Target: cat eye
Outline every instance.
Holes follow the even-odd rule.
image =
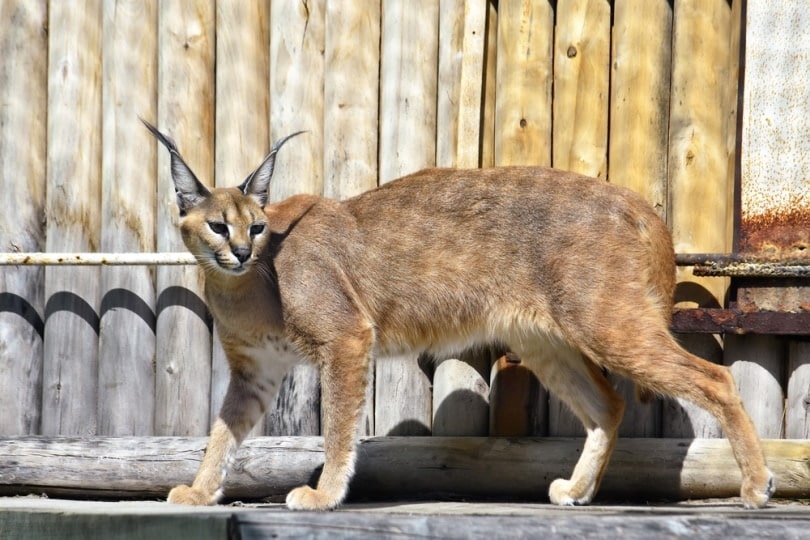
[[[227,237],[229,234],[228,226],[224,223],[220,222],[208,222],[208,225],[212,232],[219,235]]]
[[[255,224],[250,227],[250,235],[252,236],[256,236],[264,232],[265,228],[265,224]]]

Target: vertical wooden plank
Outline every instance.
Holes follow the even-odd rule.
[[[494,167],[496,91],[498,12],[495,0],[488,0],[487,5],[486,34],[484,68],[483,103],[481,145],[481,167]]]
[[[669,0],[625,0],[614,3],[614,22],[612,38],[610,125],[608,176],[610,182],[632,189],[643,196],[655,209],[662,218],[666,220],[667,198],[667,156],[672,33],[672,8]]]
[[[552,83],[553,12],[548,0],[506,0],[499,3],[497,49],[497,70],[495,128],[495,165],[551,165]]]
[[[156,149],[151,142],[151,135],[142,128],[137,116],[153,118],[156,112],[157,78],[157,1],[105,0],[103,7],[103,72],[102,95],[103,122],[101,250],[107,252],[152,252],[155,248],[156,183],[153,175],[144,173],[144,163],[155,163]],[[149,435],[153,434],[155,373],[154,369],[155,341],[155,300],[154,269],[147,267],[107,267],[101,269],[101,290],[103,294],[100,317],[99,356],[98,433],[105,435]]]
[[[308,132],[285,146],[277,161],[270,193],[272,200],[281,200],[297,193],[324,194],[324,145],[324,93],[325,0],[306,2],[271,2],[270,59],[270,121],[271,135],[274,140],[300,129]],[[320,391],[318,371],[308,366],[294,366],[282,382],[276,404],[267,418],[267,432],[274,434],[299,435],[320,435]],[[288,428],[295,431],[284,433]]]
[[[46,245],[47,251],[97,251],[99,246],[101,167],[101,1],[88,0],[78,5],[51,1],[49,8],[49,46],[47,208],[48,219]],[[45,294],[47,299],[43,368],[43,394],[42,433],[50,435],[94,435],[97,428],[97,387],[99,280],[98,268],[53,268],[46,269]]]
[[[0,214],[0,251],[42,251],[45,245],[44,226],[45,207],[46,115],[34,112],[47,110],[47,1],[14,0],[0,3],[0,21],[5,21],[0,32],[0,48],[4,55],[0,68],[0,183],[3,210]],[[37,434],[40,428],[40,416],[42,396],[43,308],[44,268],[8,267],[0,271],[0,412],[0,435],[9,436]]]
[[[524,365],[518,357],[510,353],[501,356],[493,363],[490,374],[490,402],[489,435],[503,437],[532,436],[546,436],[548,431],[547,393],[533,371]]]
[[[667,212],[677,253],[730,252],[731,238],[727,230],[728,194],[731,187],[728,181],[727,126],[725,93],[729,72],[729,40],[731,8],[725,0],[676,0],[674,4],[672,68],[671,81],[668,170],[669,208]],[[691,271],[680,269],[675,299],[683,305],[710,307],[722,306],[729,280],[714,278],[697,278],[691,275]],[[665,436],[717,435],[717,421],[697,411],[692,404],[670,402],[665,410]],[[710,336],[683,336],[680,341],[690,351],[716,363],[722,360],[721,346]],[[692,420],[686,424],[668,419],[684,418],[684,414]],[[672,430],[676,425],[681,432]]]
[[[772,336],[744,335],[725,340],[725,363],[729,366],[745,409],[751,418],[761,438],[779,438],[783,437],[784,396],[781,381],[784,360],[787,355],[786,342]]]
[[[440,5],[439,38],[439,75],[438,86],[436,160],[438,166],[471,168],[479,166],[480,158],[482,105],[487,11],[487,0],[444,0]]]
[[[607,0],[561,0],[557,2],[554,57],[553,148],[552,165],[556,168],[573,171],[604,179],[607,175],[607,151],[610,42],[611,6]]]
[[[437,436],[484,436],[488,434],[489,416],[489,384],[470,363],[456,359],[448,359],[441,362],[436,368],[434,375],[433,408],[433,424],[432,435]]]
[[[158,127],[173,137],[186,161],[200,179],[210,185],[214,169],[214,62],[215,44],[214,31],[215,15],[213,2],[209,0],[196,0],[182,3],[164,2],[159,3]],[[202,299],[202,275],[198,267],[159,267],[157,271],[157,330],[155,431],[157,435],[202,435],[208,432],[211,382],[211,321]],[[158,196],[157,244],[158,251],[185,251],[178,229],[178,215],[168,153],[160,151],[157,162]]]
[[[810,342],[804,341],[791,341],[789,345],[789,353],[787,395],[784,437],[788,439],[810,439]]]
[[[378,45],[380,38],[380,0],[372,0],[347,3],[336,0],[327,0],[326,7],[324,99],[324,196],[342,200],[376,187],[377,171],[379,84],[379,71],[380,51]]]
[[[254,2],[216,2],[216,101],[215,186],[228,187],[237,185],[259,164],[270,148],[269,125],[269,4]],[[213,344],[212,356],[210,421],[219,414],[230,377],[230,373],[221,343],[215,333]],[[252,435],[264,434],[264,421],[253,427]]]
[[[341,200],[377,187],[378,169],[377,159],[378,149],[379,70],[380,54],[379,44],[380,40],[381,8],[379,0],[366,0],[348,3],[335,0],[326,0],[324,99],[324,196]],[[374,422],[373,387],[366,401],[362,435],[372,435]]]
[[[438,3],[428,0],[407,1],[401,0],[384,0],[382,6],[379,168],[380,182],[386,182],[435,164],[436,154],[436,124],[439,16]],[[430,433],[432,420],[430,383],[412,355],[381,359],[375,365],[375,435],[397,434],[404,435]]]

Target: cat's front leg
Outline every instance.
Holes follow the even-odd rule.
[[[279,376],[272,378],[254,362],[243,359],[237,363],[229,357],[231,368],[231,377],[220,414],[213,424],[206,450],[195,478],[191,486],[179,485],[172,489],[168,496],[168,502],[189,505],[215,505],[222,496],[222,486],[237,449],[252,428],[263,414],[278,385],[276,380]]]
[[[316,490],[306,485],[293,489],[286,498],[287,507],[294,510],[326,510],[335,508],[345,499],[354,470],[360,420],[364,407],[372,342],[372,332],[369,328],[359,336],[345,338],[340,345],[329,354],[321,364],[322,409],[325,455],[325,463]]]

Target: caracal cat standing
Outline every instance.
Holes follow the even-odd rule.
[[[742,472],[741,498],[746,507],[762,507],[775,487],[750,418],[744,411],[728,369],[694,356],[678,346],[669,331],[675,272],[672,241],[665,225],[642,198],[623,188],[571,173],[533,166],[467,170],[427,169],[342,202],[304,194],[271,204],[267,199],[276,153],[289,136],[275,144],[265,160],[236,188],[208,189],[192,174],[172,140],[147,123],[147,127],[169,151],[183,240],[204,271],[206,298],[230,365],[231,378],[222,409],[212,428],[205,455],[192,486],[176,486],[168,495],[169,502],[198,505],[217,503],[227,469],[240,443],[272,402],[284,371],[300,356],[320,367],[325,463],[316,488],[300,486],[287,495],[289,509],[333,509],[343,501],[354,470],[359,427],[371,359],[411,351],[448,355],[472,346],[497,343],[509,348],[533,368],[544,384],[573,410],[588,431],[583,450],[570,479],[556,479],[549,488],[551,502],[562,505],[587,504],[595,495],[616,440],[625,404],[603,374],[603,369],[623,375],[649,391],[690,400],[718,417]],[[557,361],[542,350],[560,351]]]

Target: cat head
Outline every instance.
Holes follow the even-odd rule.
[[[179,210],[181,235],[186,246],[207,273],[238,275],[246,273],[255,263],[269,241],[270,233],[264,209],[268,199],[268,191],[277,153],[286,141],[302,132],[293,133],[276,142],[259,166],[237,187],[208,189],[196,176],[181,156],[173,140],[142,119],[146,127],[168,150],[171,156],[171,175],[174,183],[177,203]]]

